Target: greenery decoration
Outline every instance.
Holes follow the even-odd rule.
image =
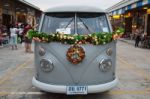
[[[103,33],[104,32],[100,33],[94,33],[86,35],[82,35],[74,34],[75,35],[70,34],[56,33],[42,33],[44,32],[39,33],[38,31],[30,30],[28,31],[27,35],[29,39],[32,39],[39,42],[43,42],[47,43],[52,42],[59,42],[65,44],[88,44],[99,45],[108,43],[119,38],[123,33],[123,32],[121,29],[119,30],[114,33],[105,33],[107,32]]]
[[[124,28],[120,27],[118,27],[115,32],[115,33],[119,34],[123,34],[125,32]]]

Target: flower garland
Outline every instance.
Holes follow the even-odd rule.
[[[114,33],[94,33],[86,35],[80,35],[76,34],[74,35],[70,34],[56,33],[46,34],[48,33],[40,33],[36,31],[30,30],[29,29],[27,36],[28,34],[28,38],[32,39],[39,42],[46,42],[44,43],[48,42],[46,43],[53,42],[59,42],[65,44],[89,44],[98,45],[105,44],[117,39],[123,34],[122,31],[117,31]]]

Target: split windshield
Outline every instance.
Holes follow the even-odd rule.
[[[44,21],[42,27],[42,32],[49,33],[56,33],[56,32],[68,34],[80,34],[84,35],[85,34],[89,34],[97,32],[110,32],[110,31],[106,17],[106,15],[104,14],[98,13],[100,14],[94,13],[76,13],[78,14],[72,13],[56,13],[52,14],[46,14],[44,18]]]

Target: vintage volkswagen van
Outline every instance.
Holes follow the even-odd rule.
[[[70,95],[96,93],[107,91],[113,88],[117,84],[118,80],[117,80],[115,71],[116,65],[116,41],[112,41],[105,44],[94,44],[88,43],[84,44],[79,42],[75,44],[71,43],[63,43],[52,41],[48,43],[42,42],[35,42],[35,63],[36,71],[35,76],[32,81],[33,85],[41,90],[54,93],[64,93]],[[42,16],[41,22],[39,28],[39,32],[43,32],[52,35],[59,33],[69,35],[91,35],[94,33],[111,33],[112,29],[109,20],[108,20],[106,12],[97,7],[93,6],[77,5],[61,5],[52,7],[44,12]],[[92,42],[92,38],[91,41],[88,42]]]

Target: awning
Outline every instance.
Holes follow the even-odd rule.
[[[118,12],[118,14],[122,14],[122,9],[119,9]]]
[[[144,5],[148,4],[150,0],[143,0],[142,5]]]
[[[150,0],[148,0],[148,4],[150,4]]]
[[[129,6],[128,4],[127,9],[127,10],[131,10],[132,9],[130,4]]]
[[[137,6],[136,2],[135,4],[134,2],[131,6],[132,9],[136,8]]]
[[[125,6],[124,8],[119,9],[111,12],[110,14],[115,15],[119,15],[125,13],[125,8],[126,10]]]
[[[125,13],[126,9],[125,11],[125,7],[123,8],[122,9],[122,14]]]
[[[137,8],[140,7],[144,6],[143,5],[143,0],[138,2],[137,3]]]
[[[135,8],[138,8],[144,6],[148,4],[150,4],[150,0],[139,0],[138,2],[134,2],[134,3],[128,5],[116,10],[112,11],[112,15],[116,15],[125,13],[125,11],[131,10]]]
[[[113,11],[112,14],[115,15],[117,14],[116,11]]]
[[[113,10],[112,15],[118,15],[122,14],[122,9],[119,9],[114,11]]]
[[[119,10],[116,10],[116,15],[120,14],[119,13]]]

